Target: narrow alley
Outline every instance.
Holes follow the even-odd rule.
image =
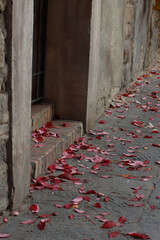
[[[114,238],[119,240],[134,239],[145,239],[160,240],[160,175],[159,171],[160,159],[160,120],[160,60],[153,67],[146,70],[143,75],[138,77],[136,82],[134,82],[131,88],[120,94],[113,100],[108,110],[93,129],[79,139],[64,152],[62,157],[56,160],[55,164],[51,165],[45,175],[33,180],[30,190],[30,198],[20,211],[16,211],[10,216],[5,216],[1,217],[0,230],[0,238],[8,238],[14,240],[39,240],[44,239],[49,240],[53,239],[58,240],[102,240]],[[54,130],[56,134],[56,127]]]

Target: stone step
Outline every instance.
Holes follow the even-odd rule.
[[[41,127],[46,123],[51,121],[53,119],[54,113],[54,105],[52,104],[44,103],[40,103],[38,104],[32,105],[31,110],[31,129],[32,133],[35,129],[37,129]]]
[[[58,133],[60,137],[58,138],[50,137],[46,137],[42,143],[45,145],[42,147],[35,147],[36,143],[32,140],[31,141],[31,162],[30,160],[31,166],[31,178],[35,178],[43,174],[44,174],[47,169],[48,165],[53,164],[57,158],[61,157],[64,150],[69,146],[74,143],[75,140],[83,136],[83,124],[80,122],[76,121],[72,121],[66,120],[68,121],[55,120],[57,121],[52,121],[52,122],[54,126],[58,126],[60,128],[50,128],[51,132],[56,133]],[[67,127],[61,126],[64,122],[69,125]]]

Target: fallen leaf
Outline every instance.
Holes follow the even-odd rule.
[[[3,222],[8,222],[8,221],[7,217],[3,216]]]
[[[39,222],[41,223],[37,223],[39,224],[37,225],[40,230],[44,230],[46,223],[47,222]]]
[[[94,207],[98,208],[102,208],[101,207],[100,203],[96,203],[95,202]]]
[[[76,210],[74,211],[81,214],[86,212],[83,210],[73,209]]]
[[[35,213],[39,212],[40,209],[38,205],[32,204],[30,207],[31,212],[34,213]]]
[[[27,220],[23,222],[20,223],[22,224],[32,224],[37,220],[29,220],[31,219]]]
[[[102,120],[98,122],[100,123],[98,124],[104,124],[108,123],[104,120]]]
[[[95,190],[90,190],[85,193],[87,194],[96,194]]]
[[[19,214],[19,212],[18,211],[14,211],[13,214],[13,216],[18,216]]]
[[[76,217],[72,214],[70,214],[69,217],[70,219],[74,219],[72,218]]]
[[[149,207],[153,210],[156,210],[156,207],[153,205]]]
[[[138,207],[144,206],[144,203],[140,203],[142,204],[129,204],[129,206],[133,206]]]
[[[119,235],[120,233],[120,231],[116,231],[114,232],[108,233],[108,234],[110,238],[110,239],[115,237]]]
[[[59,204],[55,203],[54,205],[58,208],[62,208],[63,206]]]
[[[119,222],[122,224],[128,220],[123,216],[122,215],[119,219]]]
[[[106,202],[107,202],[111,199],[109,197],[105,197],[104,200]]]
[[[11,236],[11,234],[0,234],[0,238],[7,238]]]
[[[147,235],[141,233],[131,232],[129,233],[128,233],[125,235],[132,236],[138,238],[143,239],[146,240],[144,239],[149,239],[151,238]]]
[[[69,203],[65,205],[64,204],[65,209],[70,209],[73,205],[73,203]]]
[[[112,228],[117,225],[115,222],[111,221],[108,221],[104,223],[101,228],[109,229]]]

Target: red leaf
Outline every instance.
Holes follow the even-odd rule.
[[[14,216],[18,216],[19,214],[19,212],[18,211],[14,211],[13,214]]]
[[[82,213],[81,214],[86,212],[83,210],[73,209],[78,213]]]
[[[100,123],[98,124],[104,124],[108,123],[104,120],[102,120],[98,122]]]
[[[58,208],[62,208],[63,206],[59,204],[55,203],[54,205]]]
[[[98,208],[102,208],[101,207],[100,203],[96,203],[95,202],[94,207]]]
[[[83,196],[78,196],[72,200],[72,202],[77,203],[81,202],[83,200]]]
[[[11,234],[0,234],[0,238],[7,238],[11,236]]]
[[[155,143],[151,144],[152,146],[159,147],[160,149],[160,144],[153,144]]]
[[[144,204],[142,203],[140,204],[129,204],[129,206],[133,206],[138,207],[144,206]]]
[[[70,125],[66,123],[63,123],[62,126],[64,127],[68,127]]]
[[[83,196],[83,198],[86,202],[87,200],[89,203],[91,198],[87,196]]]
[[[87,194],[96,194],[95,190],[90,190],[85,193]]]
[[[50,214],[42,214],[44,215],[39,215],[40,218],[47,218],[52,215]]]
[[[51,123],[53,122],[49,122],[45,124],[45,128],[53,128],[55,126]]]
[[[128,220],[123,216],[122,215],[119,219],[119,222],[122,224]]]
[[[117,225],[115,222],[111,221],[108,221],[104,223],[101,228],[109,229],[112,228]]]
[[[70,209],[73,205],[73,203],[69,203],[64,206],[65,208],[66,209]]]
[[[106,202],[107,202],[111,199],[109,197],[105,197],[104,200]]]
[[[40,230],[44,230],[46,223],[47,222],[39,222],[41,223],[37,223],[39,224],[37,225]]]
[[[54,163],[53,165],[49,165],[48,168],[50,171],[54,173],[56,169],[56,165]]]
[[[7,217],[3,216],[3,222],[8,222],[8,221]]]
[[[20,223],[22,224],[31,224],[35,222],[37,220],[29,220],[31,219],[27,220],[23,222]]]
[[[108,233],[108,234],[110,238],[110,239],[115,237],[119,235],[120,233],[120,231],[114,231],[116,232]]]
[[[149,239],[151,238],[147,235],[141,233],[131,232],[129,233],[127,233],[127,235],[139,238],[144,239]]]
[[[31,209],[32,213],[36,213],[40,211],[38,210],[40,210],[38,205],[33,204],[30,206],[30,211]]]
[[[74,214],[70,214],[69,218],[72,219],[76,216],[72,215]]]
[[[153,205],[149,207],[153,210],[156,210],[156,207]]]
[[[95,138],[100,140],[102,138],[99,136],[95,136],[97,137]]]

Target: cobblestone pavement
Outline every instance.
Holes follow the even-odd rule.
[[[157,64],[156,69],[152,68],[145,72],[145,74],[138,79],[133,88],[128,90],[112,102],[112,107],[105,114],[100,121],[91,132],[87,134],[73,145],[64,153],[62,158],[58,160],[55,165],[50,166],[50,171],[45,176],[34,181],[31,190],[31,198],[23,210],[20,211],[18,216],[8,216],[8,222],[4,222],[1,216],[0,233],[11,234],[9,238],[19,240],[28,240],[32,239],[37,240],[45,239],[66,240],[104,240],[112,238],[117,240],[136,239],[145,239],[160,240],[160,173],[159,169],[160,159],[160,91],[160,65]],[[33,214],[29,208],[32,204],[39,205],[31,207],[37,212]],[[30,224],[21,224],[29,219],[35,221]],[[38,206],[40,209],[38,213]]]

